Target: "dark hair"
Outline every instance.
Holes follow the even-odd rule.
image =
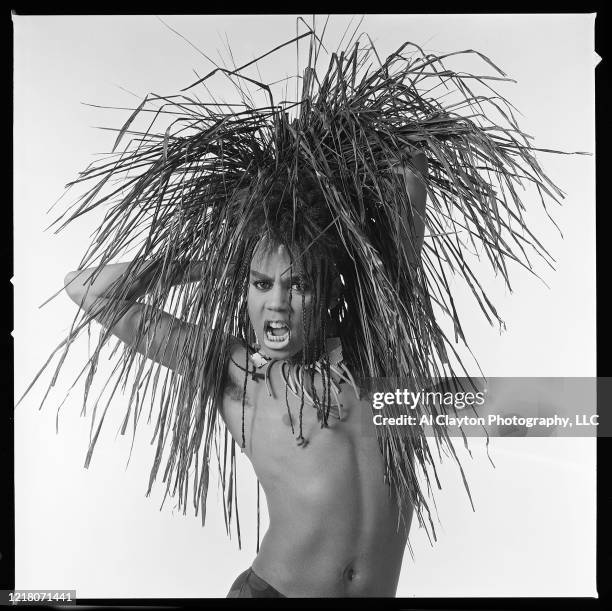
[[[269,181],[257,181],[258,189],[241,189],[235,196],[247,204],[250,198],[261,198],[260,205],[243,207],[252,212],[245,221],[248,225],[238,274],[243,283],[243,295],[238,316],[239,334],[248,346],[254,342],[254,334],[248,315],[247,303],[250,263],[256,251],[267,253],[274,251],[281,245],[287,249],[293,270],[296,265],[312,291],[311,307],[306,307],[304,293],[299,297],[303,300],[302,319],[304,346],[294,359],[303,370],[301,396],[298,443],[306,445],[302,430],[304,400],[304,384],[313,398],[322,426],[327,426],[331,395],[331,375],[326,343],[330,320],[339,325],[342,317],[342,303],[335,304],[330,309],[333,286],[345,267],[346,256],[323,190],[317,178],[305,172],[298,180],[289,180],[289,176],[270,176]],[[319,363],[323,384],[323,396],[319,397],[314,384],[316,363]],[[313,325],[317,325],[311,342]],[[244,399],[243,395],[243,422],[244,418]]]

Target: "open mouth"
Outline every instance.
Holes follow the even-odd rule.
[[[265,343],[270,347],[278,349],[284,347],[289,341],[291,333],[288,324],[283,321],[266,321],[264,324],[264,333]]]

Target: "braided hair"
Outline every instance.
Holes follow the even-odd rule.
[[[337,282],[344,254],[339,246],[341,238],[335,230],[333,217],[325,201],[325,196],[314,176],[304,173],[297,184],[297,188],[289,188],[289,176],[273,177],[262,196],[245,188],[238,193],[238,198],[263,197],[263,205],[253,208],[255,214],[250,218],[245,240],[244,259],[238,267],[244,293],[239,314],[241,339],[247,347],[247,362],[244,372],[242,404],[242,448],[246,445],[244,429],[247,383],[249,373],[248,354],[252,347],[254,332],[248,316],[248,296],[250,263],[254,256],[273,252],[281,246],[285,247],[290,257],[290,286],[293,286],[293,270],[295,265],[299,266],[302,277],[312,292],[312,301],[307,306],[305,292],[300,293],[302,315],[300,321],[304,343],[302,348],[291,360],[300,366],[300,403],[298,419],[298,444],[305,448],[307,441],[303,434],[303,415],[305,403],[305,387],[314,400],[317,415],[322,427],[327,427],[331,403],[331,372],[326,340],[331,321],[340,322],[342,313],[339,304],[332,304],[331,298],[334,282]],[[323,391],[321,396],[317,393],[315,382],[315,363],[321,366]],[[287,392],[285,398],[291,430],[295,434]],[[290,290],[289,300],[296,298]]]

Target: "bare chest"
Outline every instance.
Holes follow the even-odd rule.
[[[264,379],[248,379],[246,395],[243,402],[244,385],[234,384],[227,387],[223,400],[223,413],[227,426],[240,447],[244,439],[244,453],[249,457],[258,476],[267,493],[273,488],[282,487],[287,494],[298,481],[296,494],[306,490],[320,498],[329,490],[334,490],[334,497],[341,488],[354,491],[365,485],[370,489],[379,487],[384,491],[382,458],[375,435],[364,426],[371,417],[371,408],[367,402],[359,400],[350,384],[341,384],[334,400],[338,408],[324,415],[316,409],[308,397],[294,395],[277,372],[272,371],[267,385]]]

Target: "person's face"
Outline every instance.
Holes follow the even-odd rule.
[[[251,261],[248,297],[248,311],[252,327],[255,331],[262,352],[268,356],[277,359],[289,358],[301,351],[304,345],[303,308],[308,321],[313,300],[312,288],[307,285],[299,268],[292,268],[289,253],[283,245],[273,249],[257,248]],[[313,337],[316,323],[313,319],[311,326]]]

